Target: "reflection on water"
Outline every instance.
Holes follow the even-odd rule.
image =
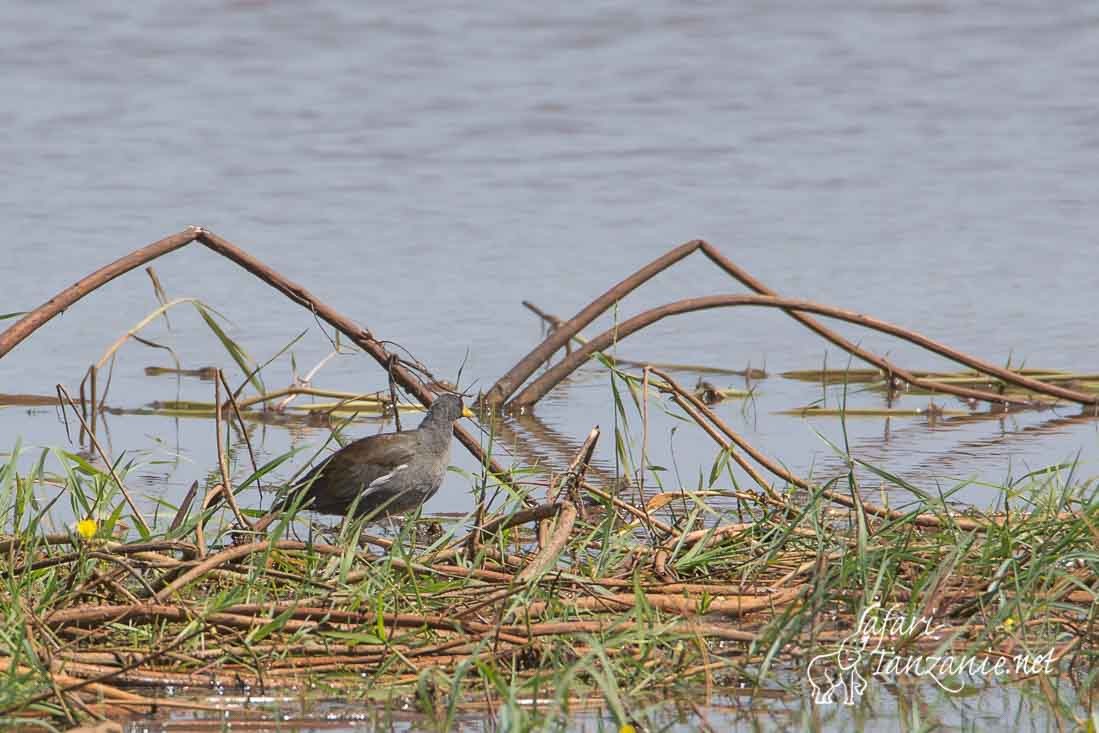
[[[683,733],[700,730],[757,732],[777,730],[820,731],[975,730],[1002,728],[1007,720],[1018,730],[1057,730],[1058,720],[1050,712],[1035,685],[999,686],[975,686],[962,695],[947,694],[933,684],[885,685],[874,679],[864,700],[852,707],[841,704],[810,706],[795,693],[776,691],[726,691],[692,701],[653,700],[650,705],[629,711],[644,729]],[[298,731],[353,730],[402,731],[437,730],[439,720],[418,710],[414,700],[389,706],[369,706],[349,712],[344,701],[314,701],[303,706],[296,698],[256,696],[244,697],[228,692],[203,700],[232,709],[228,719],[234,728],[261,728],[274,717],[281,721],[280,728]],[[164,718],[134,721],[134,731],[221,730],[227,720],[222,716],[210,717],[201,713],[179,712]],[[575,700],[568,730],[585,731],[616,730],[613,714],[598,700]],[[466,732],[498,730],[485,716],[494,709],[480,701],[472,701],[459,709],[453,730]],[[546,697],[537,707],[543,711],[554,708],[553,697]],[[796,690],[801,682],[792,678],[786,681]],[[1072,699],[1073,691],[1061,690],[1066,699]]]

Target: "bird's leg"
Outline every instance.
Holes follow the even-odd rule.
[[[315,520],[310,520],[308,523],[310,542],[313,536],[327,537],[330,533],[333,537],[337,541],[342,534],[343,530],[343,524],[342,522],[334,526],[324,524]]]
[[[443,535],[444,531],[443,527],[440,521],[433,519],[428,519],[423,527],[418,527],[417,532],[417,540],[428,545],[437,540]]]

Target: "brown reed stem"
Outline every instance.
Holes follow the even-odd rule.
[[[700,246],[702,240],[692,240],[670,251],[642,268],[616,285],[583,309],[568,321],[552,331],[547,338],[530,352],[497,381],[482,397],[480,402],[491,407],[501,407],[521,384],[576,334],[627,294],[660,272],[691,253]]]
[[[681,300],[648,310],[621,323],[595,337],[582,347],[542,374],[515,397],[511,404],[518,408],[530,407],[561,381],[589,359],[591,355],[666,317],[678,314],[718,308],[749,306],[776,308],[794,312],[805,311],[845,321],[897,337],[981,372],[1034,392],[1090,406],[1099,405],[1099,395],[1071,390],[998,367],[953,349],[908,329],[855,312],[803,300],[754,295],[719,295]],[[917,377],[909,372],[890,365],[892,375],[914,386],[994,403],[1033,406],[1031,400],[954,385]]]
[[[547,503],[555,505],[564,493],[565,500],[572,502],[578,513],[583,512],[583,502],[579,494],[578,486],[583,480],[592,457],[597,442],[600,435],[599,427],[595,425],[577,451],[563,475],[556,478],[547,489]],[[545,547],[550,540],[550,534],[553,524],[551,520],[547,519],[540,522],[538,529],[539,546]]]
[[[544,363],[564,344],[610,307],[652,277],[697,250],[701,250],[712,263],[760,295],[771,296],[777,295],[751,275],[737,266],[712,245],[702,240],[692,240],[661,256],[616,285],[586,307],[570,320],[560,325],[540,344],[495,383],[482,398],[484,405],[499,407]],[[924,388],[996,404],[1018,404],[1022,401],[1006,399],[1003,395],[939,383],[929,379],[913,381],[913,375],[880,356],[865,350],[826,327],[805,313],[785,307],[785,313],[847,352],[875,366],[891,380],[895,377],[907,382]],[[1093,396],[1077,394],[1073,397],[1062,395],[1067,399],[1096,407],[1098,403]]]
[[[666,373],[655,369],[652,371],[665,382],[669,388],[689,402],[734,443],[766,469],[788,483],[811,492],[818,492],[827,499],[852,509],[856,507],[855,501],[844,494],[816,486],[787,470],[760,452],[733,430],[708,407],[692,394],[683,388]],[[919,514],[912,519],[916,525],[938,527],[950,524],[969,530],[983,531],[988,528],[988,524],[962,517],[952,517],[947,521],[930,514]],[[862,503],[862,509],[868,514],[893,520],[909,517],[906,513],[895,510],[890,510]],[[727,448],[728,444],[709,433],[723,447]]]
[[[568,543],[577,515],[577,509],[573,504],[565,502],[557,505],[559,509],[556,522],[545,544],[532,560],[516,577],[516,583],[526,583],[538,578],[553,565]]]
[[[619,498],[594,486],[585,480],[580,483],[585,491],[605,501],[609,502],[615,507],[623,510],[632,515],[642,522],[657,529],[664,534],[671,534],[675,531],[671,526],[652,516],[646,511],[626,502]]]
[[[42,325],[89,293],[129,271],[195,241],[238,265],[342,332],[385,369],[393,356],[369,331],[322,302],[305,289],[221,237],[200,227],[192,227],[141,248],[90,274],[32,311],[0,334],[0,359]],[[454,428],[455,436],[482,465],[500,481],[508,482],[508,473],[483,451],[478,440],[457,423]],[[393,377],[405,391],[414,396],[428,407],[435,397],[404,365],[397,364],[393,370]]]
[[[237,264],[332,326],[339,330],[374,359],[383,369],[387,370],[394,356],[373,335],[371,331],[360,326],[315,297],[303,287],[288,279],[239,248],[215,234],[200,228],[194,236],[200,243]],[[466,448],[486,469],[500,480],[506,482],[507,472],[482,451],[479,441],[459,425],[455,423],[454,434]],[[398,361],[392,368],[393,379],[407,392],[417,398],[423,405],[428,406],[434,401],[434,394],[424,386],[422,382]]]
[[[729,617],[735,617],[759,610],[778,607],[792,603],[805,591],[806,586],[799,586],[790,589],[760,594],[736,594],[710,599],[708,604],[704,604],[702,597],[688,597],[676,595],[649,593],[620,593],[567,599],[566,603],[573,609],[615,612],[636,607],[639,603],[645,603],[659,610],[685,616],[693,616],[705,613],[714,613]],[[538,601],[530,604],[523,609],[525,617],[534,618],[541,616],[549,607],[549,602]]]
[[[61,291],[0,334],[0,359],[27,337],[55,316],[94,290],[121,275],[162,255],[187,245],[195,239],[199,230],[193,226],[135,251],[101,268]]]

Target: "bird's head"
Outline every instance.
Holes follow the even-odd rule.
[[[432,403],[429,409],[427,418],[433,421],[443,421],[451,423],[464,416],[473,415],[470,411],[465,408],[461,396],[453,393],[445,393],[438,396]]]

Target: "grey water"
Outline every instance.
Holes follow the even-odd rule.
[[[0,247],[0,314],[29,310],[95,268],[189,224],[203,225],[231,240],[445,377],[484,390],[539,340],[542,327],[521,300],[565,318],[640,266],[687,239],[704,238],[778,292],[856,310],[909,327],[994,363],[1099,372],[1094,322],[1099,156],[1099,9],[1089,2],[966,4],[911,2],[522,4],[279,3],[242,0],[188,3],[5,3],[0,11],[0,222],[8,233]],[[775,413],[819,401],[838,406],[844,390],[778,378],[784,370],[844,367],[848,358],[779,312],[742,308],[671,317],[618,346],[624,357],[769,371],[749,400],[723,403],[718,413],[758,447],[798,473],[831,478],[846,469],[829,442],[844,444],[844,426],[833,417],[808,420]],[[979,421],[859,418],[845,424],[851,453],[927,489],[967,485],[953,498],[984,507],[996,505],[999,485],[1042,466],[1078,460],[1077,476],[1094,475],[1099,424],[1068,407]],[[227,261],[193,244],[153,264],[170,298],[198,298],[232,319],[225,329],[262,363],[306,330],[291,352],[301,375],[331,351],[329,337],[310,314]],[[59,382],[73,392],[89,364],[158,304],[147,276],[136,270],[79,302],[0,361],[0,393],[51,395]],[[139,460],[132,479],[148,508],[157,496],[175,504],[192,481],[216,471],[211,421],[105,414],[100,432],[110,452]],[[615,427],[611,385],[604,370],[588,367],[548,396],[515,431],[543,449],[545,462],[562,462],[592,426]],[[155,400],[212,400],[212,382],[145,375],[144,366],[173,366],[170,353],[131,341],[120,350],[107,403],[137,409]],[[714,460],[715,448],[701,431],[652,410],[648,454],[667,486],[695,488]],[[586,331],[591,336],[632,314],[676,299],[744,290],[696,254],[650,282]],[[180,305],[141,335],[172,348],[184,367],[222,366],[236,383],[243,377],[194,310]],[[55,408],[0,407],[0,450],[71,445]],[[355,392],[384,388],[386,375],[363,353],[346,353],[325,364],[314,385]],[[944,361],[880,334],[839,325],[836,330],[910,368],[951,368]],[[319,447],[327,428],[269,426],[252,435],[262,460],[294,447]],[[468,481],[454,474],[426,510],[464,513],[471,505]],[[263,373],[268,388],[288,386],[294,377],[286,355]],[[852,406],[882,407],[881,396],[850,388]],[[615,471],[613,441],[605,438],[597,456],[605,471]],[[903,501],[906,494],[871,477],[867,489]],[[356,424],[346,430],[354,438],[392,425]],[[721,387],[745,387],[736,376],[707,376]],[[898,407],[927,407],[929,397],[904,397]],[[473,471],[474,461],[456,449],[455,464]]]

